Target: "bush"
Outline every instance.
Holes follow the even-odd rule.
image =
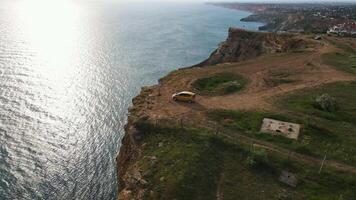
[[[335,98],[330,96],[329,94],[323,94],[317,97],[316,98],[314,103],[314,107],[321,110],[329,112],[334,112],[338,110],[338,106]]]
[[[250,153],[250,154],[247,158],[247,164],[252,167],[256,167],[261,166],[268,165],[268,159],[267,154],[265,150],[255,150]]]

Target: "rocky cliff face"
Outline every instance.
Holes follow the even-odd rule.
[[[117,160],[118,187],[119,191],[118,199],[123,200],[142,199],[145,193],[147,193],[144,188],[145,180],[143,179],[140,171],[136,165],[141,156],[142,140],[142,135],[145,133],[140,132],[138,126],[139,122],[149,120],[149,116],[145,115],[145,110],[149,109],[151,101],[150,95],[155,87],[156,86],[143,88],[138,96],[133,99],[133,105],[130,109],[130,113],[127,124],[125,129],[125,133]],[[271,33],[266,33],[250,32],[238,29],[230,28],[229,31],[229,35],[226,41],[220,44],[219,48],[213,52],[209,58],[195,67],[200,67],[227,62],[235,62],[254,58],[264,53],[285,52],[306,47],[305,42],[294,35],[279,35]]]
[[[141,142],[143,133],[137,128],[139,123],[143,121],[149,120],[149,116],[147,116],[144,112],[150,102],[149,96],[152,92],[151,87],[145,87],[141,89],[140,94],[132,100],[133,106],[129,110],[130,114],[128,118],[128,121],[125,127],[125,134],[122,140],[122,144],[120,148],[120,152],[116,159],[117,163],[118,185],[119,192],[118,197],[119,200],[123,200],[142,199],[145,192],[147,192],[142,188],[147,183],[143,179],[140,171],[136,165],[137,160],[141,157]]]
[[[221,63],[232,62],[236,62],[251,59],[256,57],[262,54],[268,53],[283,52],[287,52],[293,50],[301,49],[306,47],[304,40],[298,38],[297,35],[289,34],[264,33],[258,32],[251,32],[240,29],[230,28],[229,33],[227,40],[221,43],[218,48],[212,53],[208,59],[199,64],[194,66],[199,67],[213,65]]]

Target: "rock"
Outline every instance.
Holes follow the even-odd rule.
[[[123,200],[132,199],[132,191],[127,189],[124,189],[119,193],[118,200]]]
[[[133,168],[126,176],[125,180],[127,188],[131,190],[133,190],[141,183],[140,181],[142,178],[141,172],[136,168]]]
[[[150,193],[150,197],[153,198],[154,198],[155,194],[153,190],[151,190]]]
[[[136,141],[140,141],[142,139],[142,135],[134,135],[135,142]]]
[[[145,177],[149,177],[148,176],[152,175],[152,170],[147,170],[147,171],[143,173],[144,178]]]
[[[144,189],[142,189],[138,191],[137,198],[136,199],[140,200],[144,199],[144,198],[146,194],[146,190]]]
[[[161,177],[160,180],[162,183],[165,179],[165,177]]]
[[[150,156],[152,157],[147,157],[149,158],[151,167],[154,167],[158,161],[157,157],[155,156]]]
[[[139,183],[144,186],[148,184],[148,182],[146,180],[142,179],[141,180],[140,178]]]
[[[132,178],[134,178],[136,180],[140,180],[142,177],[140,172],[138,171],[140,170],[135,169],[134,171],[133,169],[132,176],[131,174]]]
[[[208,59],[194,66],[201,67],[219,64],[224,63],[237,62],[252,59],[264,53],[287,52],[291,50],[295,50],[304,49],[306,45],[306,42],[290,34],[260,33],[262,32],[252,32],[241,29],[233,28],[229,28],[229,34],[227,40],[221,43],[218,48],[212,53]]]
[[[152,162],[151,160],[150,166],[151,168],[155,168],[157,163],[156,159],[155,161],[154,159]]]
[[[130,177],[130,178],[125,179],[126,183],[126,186],[128,190],[134,190],[137,186],[137,180],[134,179]]]

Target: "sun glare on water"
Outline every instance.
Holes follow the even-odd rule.
[[[88,82],[88,75],[85,69],[86,61],[88,56],[87,52],[89,48],[86,42],[88,38],[85,30],[83,30],[83,19],[80,6],[74,2],[69,0],[20,0],[17,6],[17,21],[19,40],[24,42],[26,51],[31,53],[28,63],[24,65],[31,70],[35,76],[33,80],[36,80],[36,86],[31,88],[32,92],[37,95],[39,91],[47,96],[58,97],[58,100],[47,99],[43,99],[38,103],[47,107],[48,110],[63,108],[64,104],[73,105],[77,98],[78,87],[88,87],[82,83]],[[70,107],[65,109],[69,111]]]
[[[29,44],[29,48],[33,51],[40,63],[41,64],[34,66],[42,72],[40,73],[46,73],[45,76],[51,78],[63,78],[68,73],[72,73],[74,69],[72,65],[75,59],[75,55],[79,38],[79,8],[73,2],[66,0],[26,0],[21,3],[20,8],[19,19],[22,26],[23,34]]]

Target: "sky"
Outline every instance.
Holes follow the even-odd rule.
[[[306,2],[310,3],[325,2],[344,2],[347,0],[239,0],[237,1],[231,1],[234,2],[288,2],[292,3],[299,2]],[[226,0],[218,0],[216,1],[222,2],[226,2]],[[352,1],[356,2],[356,0],[354,0]]]
[[[356,0],[111,0],[109,1],[124,2],[168,2],[258,2],[277,3],[281,3],[279,2],[288,3],[296,3],[300,2],[305,3],[311,3],[330,2],[334,3],[341,2],[355,2],[356,4]]]

